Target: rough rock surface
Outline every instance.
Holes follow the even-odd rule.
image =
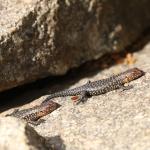
[[[22,121],[12,117],[9,117],[5,118],[1,118],[0,121],[0,149],[3,150],[47,150],[47,149],[44,144],[45,140],[45,139],[38,135],[34,129],[26,124],[22,122]]]
[[[65,74],[69,69],[80,65],[88,60],[100,58],[104,53],[121,50],[126,46],[132,43],[150,24],[150,0],[141,0],[140,2],[136,0],[128,0],[124,1],[114,0],[109,0],[105,1],[101,0],[77,0],[79,1],[71,0],[26,0],[15,0],[11,1],[7,0],[3,1],[1,0],[0,3],[0,91],[2,91],[50,75],[58,75]]]
[[[83,105],[74,106],[69,98],[57,98],[57,102],[63,105],[52,114],[45,117],[47,121],[42,125],[39,126],[35,129],[43,136],[50,137],[56,135],[61,137],[67,150],[74,150],[78,149],[83,150],[97,150],[101,149],[106,150],[110,149],[117,150],[133,150],[131,149],[141,150],[150,149],[150,91],[150,56],[150,44],[142,51],[134,53],[134,56],[137,60],[135,64],[129,67],[138,67],[146,72],[145,76],[141,77],[141,78],[130,83],[135,88],[125,91],[118,90],[99,96],[95,96],[91,98]],[[92,81],[107,77],[111,74],[126,70],[128,67],[124,64],[120,65],[114,66],[99,73],[89,78],[85,78],[80,81],[75,86],[81,85],[87,82],[88,79]]]
[[[46,138],[46,146],[54,145],[52,146],[57,149],[76,150],[76,149],[83,150],[98,150],[100,149],[107,150],[111,149],[116,150],[134,150],[132,149],[141,150],[146,150],[150,148],[150,91],[150,50],[150,43],[145,46],[143,50],[134,53],[134,57],[136,60],[136,62],[130,66],[123,64],[116,65],[98,72],[89,76],[86,74],[75,84],[74,83],[75,78],[71,78],[71,83],[68,81],[66,81],[55,84],[55,88],[58,87],[64,88],[68,87],[68,84],[73,85],[69,88],[77,87],[87,82],[88,79],[92,81],[108,77],[111,73],[117,73],[133,67],[137,67],[141,69],[147,73],[142,77],[130,83],[134,88],[126,91],[116,90],[103,95],[91,97],[85,104],[77,105],[73,105],[73,104],[69,97],[61,98],[54,99],[63,106],[52,113],[42,118],[47,121],[34,128],[41,136]],[[40,93],[40,90],[34,89],[33,91],[29,89],[30,93],[25,93],[17,99],[25,99],[30,96],[34,93]],[[44,97],[39,98],[41,99],[34,101],[35,105],[40,103]],[[46,84],[49,89],[53,89],[54,87],[49,85],[51,82]],[[33,104],[28,104],[28,107],[32,107]],[[3,115],[11,112],[4,112]],[[43,92],[43,89],[41,89],[41,96]],[[75,77],[77,78],[77,74]]]

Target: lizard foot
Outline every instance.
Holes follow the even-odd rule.
[[[133,85],[129,85],[127,86],[123,86],[121,87],[123,91],[126,90],[132,89],[133,87]]]
[[[44,119],[40,119],[36,121],[31,121],[31,120],[26,122],[28,122],[28,123],[33,125],[36,126],[40,125],[40,124],[45,122],[45,120]]]
[[[78,99],[78,101],[76,103],[77,105],[82,102],[83,103],[85,103],[86,102],[88,98],[87,93],[85,90],[84,92],[82,92]]]

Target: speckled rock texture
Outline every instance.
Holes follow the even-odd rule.
[[[127,67],[126,65],[117,65],[98,73],[91,77],[85,78],[79,81],[74,87],[79,86],[85,83],[89,80],[94,81],[99,79],[108,77],[110,74],[115,73],[126,70],[127,68],[138,67],[146,72],[145,76],[141,77],[141,78],[130,83],[134,88],[126,91],[116,90],[100,96],[94,96],[88,100],[85,104],[76,106],[72,104],[71,98],[56,98],[57,102],[59,102],[62,106],[57,110],[53,113],[45,117],[47,121],[42,125],[39,126],[35,129],[42,135],[48,137],[59,135],[63,140],[67,150],[77,150],[75,149],[84,150],[97,150],[101,149],[106,150],[134,150],[132,149],[141,150],[145,150],[150,148],[150,96],[150,58],[150,44],[146,46],[144,50],[133,54],[137,61],[135,64]]]
[[[0,149],[3,150],[47,150],[47,147],[44,146],[44,143],[45,139],[39,136],[34,129],[16,118],[10,117],[6,117],[8,118],[1,118],[0,121]]]
[[[50,75],[61,75],[66,73],[71,68],[76,67],[89,60],[98,58],[108,52],[123,50],[125,46],[129,45],[139,37],[142,33],[150,24],[150,0],[141,0],[140,2],[136,0],[128,0],[124,1],[114,0],[105,0],[107,1],[99,0],[45,0],[10,0],[0,1],[0,2],[0,92],[22,84],[37,80],[37,79],[46,77]]]
[[[86,74],[78,79],[81,79],[76,81],[77,75],[70,80],[66,80],[62,82],[56,82],[53,86],[49,84],[52,82],[47,83],[44,88],[36,89],[28,89],[28,92],[21,94],[23,95],[16,96],[16,100],[25,99],[29,99],[29,97],[33,97],[32,93],[38,94],[41,92],[42,97],[29,104],[26,106],[22,106],[22,109],[36,105],[42,102],[42,100],[47,96],[42,96],[43,91],[47,89],[52,90],[58,88],[60,89],[71,88],[83,85],[89,80],[93,81],[101,79],[108,77],[112,74],[115,74],[124,71],[129,68],[136,67],[141,69],[147,73],[144,76],[128,84],[133,85],[132,89],[123,91],[119,90],[113,91],[103,95],[96,96],[90,97],[85,104],[75,105],[73,103],[70,99],[70,97],[59,98],[53,99],[62,105],[61,107],[52,113],[42,118],[46,120],[46,121],[38,126],[34,127],[34,128],[38,133],[40,135],[46,139],[46,146],[50,146],[53,145],[53,148],[57,149],[68,150],[100,150],[98,149],[107,150],[148,150],[150,147],[150,79],[150,42],[140,51],[133,53],[133,57],[137,60],[134,64],[130,65],[121,64],[115,65],[97,72],[93,74]],[[13,109],[0,114],[2,116],[10,113]]]

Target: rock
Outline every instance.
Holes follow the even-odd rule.
[[[11,1],[7,0],[3,1],[1,0],[0,7],[0,68],[0,91],[3,91],[19,85],[52,75],[61,75],[66,73],[70,69],[78,66],[89,60],[96,59],[108,52],[118,51],[135,41],[150,24],[150,0],[144,0],[140,1],[134,0],[119,1],[115,0],[104,1],[94,0],[79,1],[69,0],[55,0],[51,1],[47,0],[34,0],[36,1],[26,0],[22,1],[16,0]]]
[[[45,139],[38,135],[36,131],[31,127],[26,124],[20,120],[16,118],[12,117],[8,117],[6,118],[0,118],[0,149],[3,150],[44,150],[48,149],[46,148],[44,143],[45,141]]]
[[[106,94],[92,97],[88,99],[86,103],[78,105],[74,105],[70,99],[70,97],[66,97],[53,99],[62,105],[61,107],[52,113],[42,118],[46,121],[40,125],[34,127],[38,134],[46,139],[45,145],[48,147],[53,147],[54,149],[69,150],[100,150],[98,149],[106,150],[110,149],[117,150],[129,150],[127,149],[145,150],[149,149],[150,145],[150,107],[149,109],[150,101],[150,58],[150,43],[144,47],[143,51],[134,52],[133,55],[136,61],[133,64],[127,65],[124,64],[114,65],[106,69],[99,71],[99,67],[96,72],[87,72],[81,75],[75,74],[73,78],[66,79],[62,81],[55,81],[55,86],[50,85],[51,80],[47,83],[43,83],[45,87],[38,89],[37,88],[33,89],[28,86],[28,91],[23,91],[16,96],[11,102],[17,101],[17,99],[24,99],[28,102],[29,98],[34,99],[36,95],[42,94],[46,90],[46,86],[49,90],[64,89],[69,87],[71,88],[83,85],[89,80],[93,81],[108,77],[109,76],[114,73],[116,74],[129,68],[136,67],[146,72],[144,76],[128,84],[133,85],[132,89],[123,91],[119,90],[113,91]],[[38,104],[43,101],[45,97],[44,96],[31,103],[21,107],[23,109],[30,108]],[[5,112],[0,114],[0,117],[10,113],[14,110],[9,110]],[[8,126],[6,120],[3,125]],[[1,134],[1,127],[0,125],[0,136]],[[82,72],[84,65],[81,69],[81,73]],[[5,93],[9,95],[9,91]],[[17,89],[16,91],[13,93],[17,93]],[[12,137],[10,140],[14,140]],[[91,68],[93,65],[91,63]]]
[[[113,91],[103,95],[95,96],[89,98],[87,102],[83,104],[77,105],[73,105],[69,97],[61,98],[56,98],[57,102],[63,106],[57,110],[53,113],[45,117],[46,122],[36,127],[36,129],[40,135],[48,137],[60,136],[67,150],[77,150],[75,149],[84,150],[100,150],[98,149],[106,150],[110,149],[117,150],[134,150],[132,149],[141,150],[146,150],[150,148],[150,83],[150,48],[150,44],[148,44],[143,51],[137,52],[132,55],[136,58],[136,63],[131,65],[130,68],[137,67],[141,69],[147,73],[144,76],[128,84],[133,85],[132,89],[124,91],[119,90]],[[93,81],[108,77],[110,74],[119,72],[124,71],[130,67],[123,64],[115,65],[109,68],[99,72],[92,76],[83,78],[73,87],[79,86],[85,83],[89,80]],[[68,85],[68,82],[64,82],[67,84],[60,85],[58,82],[59,87]],[[53,140],[53,144],[57,144],[57,141]]]

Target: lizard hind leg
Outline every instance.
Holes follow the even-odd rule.
[[[82,102],[83,103],[85,103],[86,102],[88,98],[88,94],[87,91],[83,91],[79,96],[77,103],[76,102],[77,105]]]
[[[33,125],[36,126],[40,125],[40,124],[45,122],[45,120],[44,119],[40,119],[36,121],[29,120],[28,122],[27,120],[28,123]]]

